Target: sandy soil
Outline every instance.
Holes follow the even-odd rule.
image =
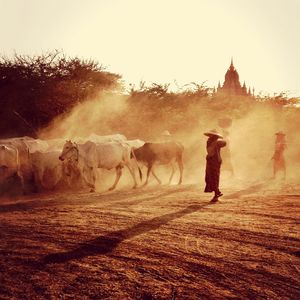
[[[193,185],[171,186],[155,186],[133,190],[124,189],[105,193],[76,193],[28,196],[12,201],[0,200],[0,299],[7,299],[228,299],[300,299],[300,190],[295,188],[280,190],[269,189],[260,184],[240,190],[227,189],[224,196],[219,203],[209,204],[210,195],[204,194],[200,187]]]

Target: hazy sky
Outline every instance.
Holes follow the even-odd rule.
[[[176,81],[181,85],[191,82],[205,82],[210,87],[216,86],[219,80],[223,83],[225,73],[233,55],[234,63],[240,75],[240,81],[255,87],[257,93],[261,91],[270,93],[284,91],[290,91],[292,95],[300,96],[300,0],[120,0],[0,0],[0,19],[1,53],[11,55],[15,51],[21,54],[37,54],[55,49],[61,49],[68,55],[95,59],[112,71],[121,74],[126,83],[138,83],[141,79],[147,82],[168,83]]]

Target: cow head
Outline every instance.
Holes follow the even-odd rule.
[[[66,141],[66,143],[65,143],[61,154],[59,157],[60,160],[63,161],[67,159],[67,160],[71,161],[75,162],[74,161],[78,162],[79,154],[78,146],[74,143],[69,140],[70,141]]]

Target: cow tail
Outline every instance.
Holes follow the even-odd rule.
[[[20,163],[19,152],[17,148],[14,149],[16,153],[17,168],[17,175],[20,176]]]
[[[17,175],[21,181],[21,185],[23,192],[25,192],[25,188],[23,175],[21,169],[21,163],[20,159],[19,150],[16,148],[15,148],[17,160]]]
[[[20,159],[19,150],[16,148],[14,148],[14,149],[16,153],[16,156],[17,160],[16,158],[17,164],[17,174],[20,178],[21,176],[21,163]]]
[[[142,181],[142,172],[138,164],[138,162],[133,149],[131,147],[131,154],[133,158],[134,158],[139,171],[140,181]]]

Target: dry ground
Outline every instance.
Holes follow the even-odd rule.
[[[124,189],[105,193],[76,193],[28,196],[18,200],[10,201],[0,200],[0,299],[7,299],[227,299],[300,299],[300,236],[299,232],[300,190],[275,191],[259,184],[242,190],[225,190],[226,195],[216,204],[209,204],[209,195],[204,194],[201,188],[194,185],[150,187],[133,190]]]

